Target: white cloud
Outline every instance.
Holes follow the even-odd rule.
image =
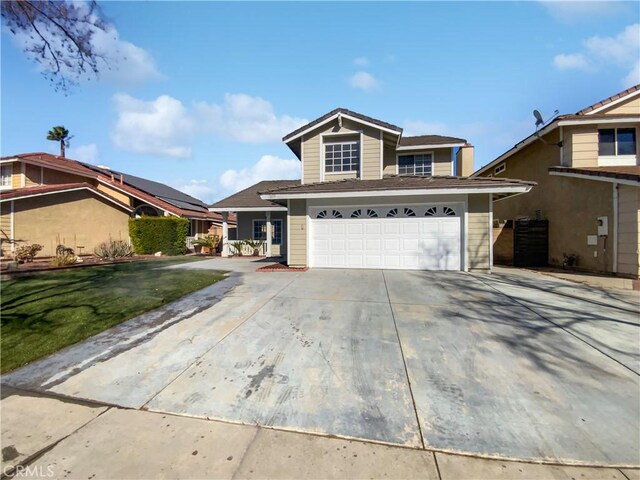
[[[594,36],[587,39],[583,42],[585,49],[585,53],[563,54],[557,55],[554,59],[554,65],[560,69],[578,68],[585,69],[593,66],[594,70],[610,69],[612,66],[624,69],[627,73],[621,81],[626,87],[636,84],[639,76],[637,71],[640,52],[640,23],[627,26],[622,32],[614,36]],[[627,70],[632,65],[631,71]]]
[[[121,39],[118,31],[114,25],[107,23],[103,29],[92,27],[91,46],[93,51],[99,59],[97,79],[119,86],[131,86],[138,85],[147,81],[159,80],[165,78],[160,72],[152,56],[144,49],[130,42]],[[49,53],[45,53],[44,61],[33,49],[34,45],[38,45],[38,38],[27,31],[18,32],[12,37],[15,44],[24,51],[29,58],[38,63],[38,70],[47,73],[55,72],[57,67],[53,58]],[[49,25],[37,21],[36,27],[46,36],[54,51],[62,51],[66,50],[61,41],[63,37]],[[66,78],[80,82],[87,82],[96,78],[91,71],[81,74],[63,63],[60,64],[61,74]],[[74,2],[75,7],[88,13],[88,5],[83,2]],[[97,20],[96,15],[92,14],[93,21]]]
[[[555,56],[553,61],[556,68],[563,70],[568,69],[585,69],[589,68],[589,62],[586,57],[582,54],[560,54]]]
[[[221,176],[219,182],[223,190],[231,194],[241,190],[263,180],[288,179],[296,179],[300,178],[300,161],[296,159],[284,159],[271,155],[263,155],[256,164],[248,168],[238,169],[230,169],[224,172]]]
[[[637,60],[640,52],[640,24],[634,24],[627,27],[620,33],[613,37],[605,37],[595,36],[588,39],[584,42],[586,48],[590,55],[607,63],[615,63],[621,65],[625,65]]]
[[[76,147],[71,147],[67,149],[67,157],[76,160],[88,163],[95,164],[99,163],[99,155],[98,148],[96,144],[92,143],[93,144],[80,145]]]
[[[369,92],[374,90],[379,87],[379,83],[374,76],[367,72],[361,71],[354,74],[354,75],[349,78],[349,82],[352,87],[360,89]]]
[[[626,77],[622,81],[624,87],[629,88],[635,85],[640,84],[640,60],[637,60],[633,68]]]
[[[203,129],[217,134],[224,138],[245,143],[254,143],[278,141],[286,134],[307,123],[306,119],[285,115],[277,116],[271,103],[259,97],[254,97],[241,93],[236,94],[225,94],[224,102],[221,104],[198,102],[194,105],[195,116]]]
[[[622,2],[612,1],[574,1],[576,0],[564,1],[553,0],[551,1],[542,1],[540,2],[555,19],[563,23],[576,23],[591,20],[597,21],[605,17],[614,16],[623,13],[628,12],[628,6]]]
[[[408,120],[403,123],[403,136],[415,136],[431,134],[436,135],[450,135],[449,127],[443,123],[434,123],[415,120]]]
[[[195,125],[187,110],[180,101],[167,95],[163,95],[152,101],[143,101],[126,94],[116,94],[114,98],[118,118],[111,135],[112,141],[117,148],[138,153],[176,157],[190,157],[191,149],[188,145],[188,141],[192,135]]]
[[[358,57],[353,60],[354,65],[359,66],[366,66],[369,64],[369,60],[365,57]]]
[[[180,191],[207,203],[212,203],[218,190],[214,185],[210,184],[208,180],[204,179],[193,179],[189,180],[180,179],[169,181],[166,183]]]
[[[154,59],[146,50],[134,44],[119,38],[119,32],[110,24],[105,31],[98,30],[93,34],[92,43],[96,52],[104,55],[107,65],[101,68],[98,75],[99,79],[120,86],[134,86],[150,81],[160,80],[165,78],[158,69]]]

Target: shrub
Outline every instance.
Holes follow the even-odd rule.
[[[72,253],[65,253],[61,254],[58,254],[51,259],[51,265],[55,267],[67,266],[74,264],[78,261],[78,257]]]
[[[75,254],[74,250],[65,246],[66,245],[59,244],[56,248],[56,255],[63,255],[68,254],[73,255]]]
[[[209,250],[209,254],[213,255],[218,245],[220,238],[218,235],[207,235],[203,237],[195,240],[191,243],[195,246],[200,246]]]
[[[231,247],[233,247],[236,251],[235,255],[239,256],[243,256],[243,248],[245,245],[245,241],[239,240],[230,243]]]
[[[34,257],[43,249],[43,246],[39,244],[27,244],[19,247],[15,250],[14,255],[14,259],[19,263],[32,262]]]
[[[104,259],[113,260],[117,258],[129,257],[133,255],[133,249],[131,245],[125,241],[109,239],[110,240],[100,243],[94,250],[95,256]]]
[[[259,256],[260,254],[260,248],[265,244],[265,240],[245,240],[245,245],[251,249],[253,257],[254,256]]]
[[[168,255],[180,255],[185,253],[186,249],[186,241],[189,225],[189,220],[183,218],[173,217],[142,217],[129,220],[129,232],[135,253],[142,254],[153,254],[160,251]]]

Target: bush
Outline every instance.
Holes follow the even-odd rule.
[[[39,244],[27,244],[19,247],[15,250],[14,255],[14,259],[19,263],[32,262],[34,257],[43,249],[43,246]]]
[[[102,259],[113,260],[117,258],[129,257],[133,255],[133,249],[131,245],[125,241],[109,239],[110,240],[100,243],[94,250],[95,256]]]
[[[246,243],[242,240],[237,240],[239,241],[234,241],[230,243],[231,247],[236,251],[235,255],[239,256],[243,256],[243,247],[244,247]]]
[[[51,265],[55,267],[68,266],[77,263],[78,258],[75,254],[71,253],[61,253],[63,254],[58,254],[51,259]]]
[[[129,219],[129,232],[135,253],[140,254],[153,254],[159,251],[168,255],[180,255],[186,253],[186,241],[189,225],[189,220],[183,218],[173,217],[142,217],[135,219]]]

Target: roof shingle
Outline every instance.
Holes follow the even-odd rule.
[[[260,198],[259,192],[267,190],[284,188],[293,186],[300,185],[300,180],[271,180],[269,181],[262,181],[215,203],[209,206],[212,209],[219,208],[223,209],[236,208],[250,208],[255,207],[259,208],[270,207],[282,207],[283,205],[268,200],[264,200]]]

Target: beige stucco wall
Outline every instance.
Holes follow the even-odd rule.
[[[379,130],[346,119],[342,119],[342,127],[339,126],[337,119],[328,124],[324,125],[305,135],[302,140],[302,179],[304,184],[321,181],[321,165],[323,165],[323,141],[359,139],[362,133],[361,154],[362,158],[360,175],[362,179],[372,179],[381,178],[380,163],[381,140]],[[327,174],[323,181],[339,180],[339,176]],[[329,134],[341,134],[333,137]]]
[[[129,196],[119,191],[109,187],[101,183],[97,183],[96,187],[99,191],[103,192],[112,197],[129,206],[132,206],[132,197]]]
[[[25,173],[25,186],[35,186],[41,184],[42,176],[42,168],[34,165],[26,164],[24,165]]]
[[[266,220],[266,212],[237,212],[237,231],[238,239],[242,240],[253,239],[253,220]],[[280,220],[282,223],[282,241],[281,245],[272,245],[272,255],[285,255],[287,251],[287,227],[286,223],[287,217],[287,212],[271,212],[271,220]]]
[[[506,159],[506,171],[497,176],[536,181],[537,185],[528,193],[494,202],[493,212],[494,218],[502,221],[525,216],[533,218],[539,209],[542,218],[549,219],[549,260],[551,264],[560,265],[563,260],[563,253],[579,255],[578,268],[599,271],[612,271],[613,263],[612,233],[611,229],[613,224],[612,191],[611,183],[549,175],[548,168],[560,164],[560,150],[557,146],[544,144],[538,140]],[[587,235],[597,235],[597,220],[598,216],[609,216],[610,236],[606,250],[603,239],[599,237],[597,246],[587,246]],[[549,143],[558,141],[558,129],[545,137]]]
[[[5,202],[0,204],[0,242],[2,249],[2,256],[7,255],[8,256],[11,249],[10,243],[7,241],[11,239],[11,202]]]
[[[307,266],[307,207],[306,200],[289,200],[289,226],[288,233],[289,237],[288,258],[288,264],[291,266]]]
[[[639,259],[640,245],[640,188],[631,186],[619,185],[618,191],[618,272],[622,274],[631,275],[636,277],[640,275]]]
[[[385,145],[383,151],[383,175],[393,175],[397,174],[397,170],[396,163],[397,163],[396,156],[396,149],[390,146]]]
[[[575,168],[598,167],[598,128],[630,128],[635,126],[632,124],[614,124],[607,124],[583,126],[574,126],[562,127],[564,143],[563,150],[563,165]],[[635,124],[636,132],[636,138],[640,140],[640,124]],[[637,149],[636,154],[640,159],[640,141],[637,141],[636,146]]]
[[[467,244],[468,266],[470,271],[487,271],[491,269],[490,260],[490,251],[492,243],[492,229],[490,229],[489,198],[489,194],[474,194],[468,196],[468,224],[467,231],[468,239]]]
[[[128,240],[128,213],[113,204],[95,196],[87,191],[76,191],[30,198],[14,202],[15,238],[31,243],[43,244],[44,248],[40,255],[44,256],[55,254],[55,248],[60,243],[77,250],[78,245],[83,246],[83,253],[91,253],[97,244],[110,238]]]

